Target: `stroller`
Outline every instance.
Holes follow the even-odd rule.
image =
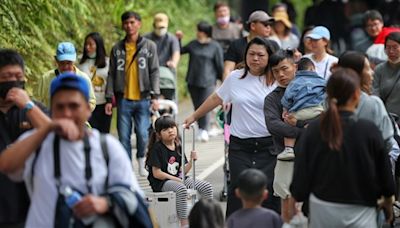
[[[167,67],[161,66],[159,67],[160,75],[160,89],[161,95],[165,98],[163,99],[171,100],[175,101],[177,104],[177,87],[176,78],[175,74]]]

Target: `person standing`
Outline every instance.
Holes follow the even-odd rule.
[[[379,96],[382,100],[386,107],[389,113],[393,113],[400,116],[400,32],[393,32],[388,35],[385,40],[385,51],[388,57],[388,60],[376,66],[375,71],[373,83],[373,94]]]
[[[30,99],[27,93],[23,88],[25,83],[24,62],[22,56],[14,50],[6,49],[0,49],[0,157],[4,150],[16,141],[20,135],[29,130],[43,125],[51,120],[39,109],[47,112],[43,105]],[[6,175],[0,173],[0,227],[13,228],[20,228],[24,227],[30,201],[24,183],[20,182],[14,182]]]
[[[264,39],[255,36],[248,44],[245,50],[245,68],[233,71],[222,84],[220,88],[205,100],[201,106],[193,113],[185,119],[184,124],[188,126],[217,106],[226,103],[232,103],[233,107],[232,112],[232,121],[230,127],[230,137],[229,154],[228,158],[230,170],[231,180],[228,191],[228,195],[226,217],[242,207],[240,199],[236,197],[234,192],[237,184],[239,174],[244,170],[250,168],[255,168],[264,172],[269,178],[267,187],[272,196],[263,202],[263,206],[274,210],[279,213],[280,209],[280,203],[278,198],[272,195],[273,172],[276,162],[276,154],[272,151],[273,143],[270,133],[265,124],[263,109],[264,98],[276,88],[275,81],[267,76],[268,64],[269,57],[273,54],[270,44]]]
[[[214,6],[214,14],[216,19],[216,23],[212,27],[212,38],[220,44],[223,49],[224,53],[226,53],[230,45],[233,40],[238,39],[242,37],[242,29],[238,24],[230,22],[230,9],[227,3],[223,2],[217,2]]]
[[[70,42],[62,42],[58,44],[55,58],[57,66],[57,68],[46,72],[43,76],[39,78],[38,83],[38,87],[35,94],[34,91],[34,97],[48,108],[50,107],[50,98],[49,94],[50,88],[50,82],[56,77],[62,73],[67,72],[73,72],[80,76],[85,78],[91,86],[90,93],[90,99],[89,101],[92,112],[95,108],[96,104],[96,98],[91,83],[89,76],[85,73],[80,70],[76,67],[75,62],[77,58],[75,46]]]
[[[122,25],[126,35],[124,39],[116,43],[111,50],[109,75],[107,79],[106,96],[106,114],[112,114],[112,97],[115,95],[117,102],[117,126],[119,139],[132,160],[131,136],[133,121],[135,130],[137,142],[137,157],[139,165],[139,174],[145,176],[148,174],[145,168],[145,152],[148,139],[148,129],[150,126],[150,107],[154,110],[158,110],[158,103],[157,98],[160,94],[159,81],[159,64],[156,44],[152,41],[144,37],[140,36],[139,31],[141,24],[141,16],[137,13],[132,11],[128,11],[123,13],[121,17]]]
[[[181,53],[184,54],[188,53],[190,58],[186,80],[188,88],[195,110],[214,92],[217,79],[222,77],[223,69],[223,53],[222,49],[217,42],[212,40],[212,27],[206,22],[201,22],[197,24],[197,39],[192,41],[181,49]],[[205,142],[209,140],[208,130],[210,119],[210,115],[209,113],[198,120],[199,130],[198,139]]]
[[[169,20],[168,16],[163,13],[158,13],[154,15],[153,26],[153,32],[146,34],[145,37],[156,43],[159,63],[160,66],[168,67],[176,75],[176,69],[180,59],[180,48],[178,39],[175,36],[168,32]]]
[[[111,119],[112,115],[106,114],[105,110],[105,106],[106,102],[105,95],[106,84],[108,75],[109,65],[109,59],[106,55],[103,39],[99,33],[94,32],[87,35],[85,39],[82,57],[77,67],[84,72],[90,77],[96,98],[96,107],[93,112],[89,122],[92,127],[97,129],[103,133],[109,133],[110,129]]]

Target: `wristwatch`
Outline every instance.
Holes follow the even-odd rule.
[[[31,101],[29,101],[29,103],[28,101],[23,109],[26,113],[27,112],[32,109],[33,109],[33,108],[35,105],[36,104]]]

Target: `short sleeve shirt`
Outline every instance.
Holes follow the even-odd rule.
[[[247,209],[242,209],[235,212],[228,218],[227,223],[227,228],[256,228],[261,227],[276,228],[280,228],[283,224],[281,219],[279,215],[275,212],[269,209],[263,208],[251,208]]]
[[[224,29],[219,28],[217,24],[212,27],[212,38],[218,42],[221,46],[223,50],[225,54],[227,50],[228,49],[230,44],[233,40],[238,39],[241,37],[241,29],[237,24],[233,23],[229,23],[229,24],[228,28]]]
[[[305,58],[309,58],[314,64],[316,69],[317,74],[327,80],[327,82],[332,73],[331,72],[331,68],[333,64],[338,62],[338,58],[332,55],[327,54],[324,59],[319,62],[316,62],[312,56],[312,54],[309,54],[304,56]]]
[[[237,63],[235,64],[242,62],[244,58],[244,54],[247,44],[247,37],[245,37],[232,41],[225,55],[225,61],[231,61]]]
[[[149,166],[149,172],[148,179],[152,188],[154,192],[160,192],[163,185],[167,180],[159,180],[153,176],[152,167],[156,167],[161,169],[161,171],[173,176],[180,178],[182,177],[181,166],[181,162],[182,155],[177,151],[180,151],[180,147],[177,145],[175,150],[171,150],[165,146],[162,142],[158,141],[154,145],[151,151],[147,163],[148,168]],[[187,161],[187,159],[184,160]]]
[[[179,52],[180,50],[179,42],[177,38],[173,35],[169,33],[161,37],[158,36],[153,32],[148,34],[145,37],[150,39],[151,40],[156,43],[159,62],[160,66],[166,66],[166,64],[171,58],[174,52]]]

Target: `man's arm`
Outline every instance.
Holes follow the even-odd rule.
[[[107,80],[105,95],[106,93],[106,101],[105,112],[107,115],[111,115],[112,113],[112,98],[114,95],[114,82],[115,78],[116,62],[113,49],[112,48],[110,55],[109,64],[109,68]]]
[[[171,34],[172,40],[172,51],[173,53],[171,59],[167,62],[167,66],[175,69],[177,68],[180,58],[180,45],[178,39],[172,35]]]
[[[297,138],[298,134],[300,133],[300,129],[296,127],[294,127],[286,123],[282,120],[282,108],[280,104],[280,99],[275,99],[274,95],[275,95],[273,91],[272,93],[265,98],[264,105],[264,110],[265,120],[267,127],[268,131],[273,135],[281,136],[282,137]]]

